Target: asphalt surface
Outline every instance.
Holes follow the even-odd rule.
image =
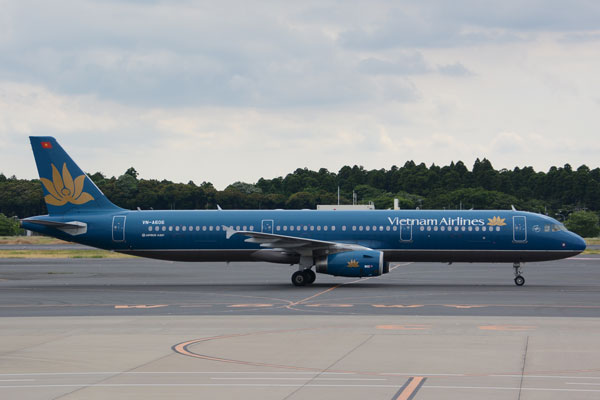
[[[535,316],[600,317],[600,256],[590,255],[552,262],[526,264],[523,271],[527,283],[522,287],[514,286],[512,266],[505,264],[481,264],[397,263],[389,274],[375,278],[352,279],[318,274],[315,284],[304,287],[292,287],[290,280],[294,267],[265,263],[177,263],[140,259],[0,259],[0,316],[189,315],[398,315],[481,316]]]
[[[600,399],[600,256],[581,256],[561,261],[525,265],[526,286],[514,286],[511,265],[398,263],[389,275],[361,280],[318,275],[315,285],[300,288],[290,285],[291,266],[262,263],[176,263],[139,259],[0,259],[0,398],[32,400],[45,399],[234,399],[286,400],[341,399],[405,400],[458,399]]]

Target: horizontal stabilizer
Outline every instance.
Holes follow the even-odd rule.
[[[82,222],[76,221],[62,222],[45,220],[37,219],[24,219],[20,221],[23,222],[46,226],[58,229],[62,231],[71,235],[78,235],[83,234],[87,232],[87,224]]]

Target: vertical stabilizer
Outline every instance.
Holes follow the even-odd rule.
[[[30,137],[31,144],[44,193],[44,198],[49,214],[64,214],[78,212],[101,211],[119,210],[120,208],[111,203],[95,184],[77,165],[63,149],[53,137]]]

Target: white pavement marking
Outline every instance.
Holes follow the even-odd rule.
[[[210,380],[308,380],[317,380],[340,381],[388,381],[384,378],[323,378],[317,377],[313,378],[309,377],[302,378],[284,377],[211,377]]]
[[[196,384],[174,383],[155,383],[151,384],[141,383],[133,383],[129,384],[51,384],[29,385],[14,385],[6,386],[0,385],[0,389],[21,389],[64,387],[75,387],[79,388],[96,387],[300,387],[312,387],[331,388],[336,387],[348,388],[352,387],[357,388],[397,388],[399,385],[379,384],[359,384],[355,385],[349,384],[309,384],[305,385],[297,384],[264,384],[260,383],[254,384],[250,383],[244,384]],[[512,390],[516,391],[521,388],[515,387],[483,386],[433,386],[425,385],[420,389],[432,389],[487,390]],[[531,387],[527,388],[522,388],[523,391],[539,391],[562,392],[600,392],[600,389],[540,388]]]
[[[567,385],[585,385],[600,386],[600,383],[595,383],[577,382],[566,382]]]

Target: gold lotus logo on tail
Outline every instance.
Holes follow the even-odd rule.
[[[348,268],[358,268],[359,266],[359,262],[354,259],[353,259],[349,261],[347,265]]]
[[[486,225],[493,226],[504,226],[506,225],[505,220],[505,218],[501,218],[497,216],[496,216],[492,218],[488,218],[488,224]]]
[[[89,193],[83,192],[83,188],[85,179],[85,175],[81,175],[73,179],[64,162],[62,170],[62,177],[54,164],[51,164],[52,168],[52,181],[45,178],[39,178],[49,193],[44,199],[48,205],[61,206],[67,203],[78,205],[84,204],[94,199]]]

